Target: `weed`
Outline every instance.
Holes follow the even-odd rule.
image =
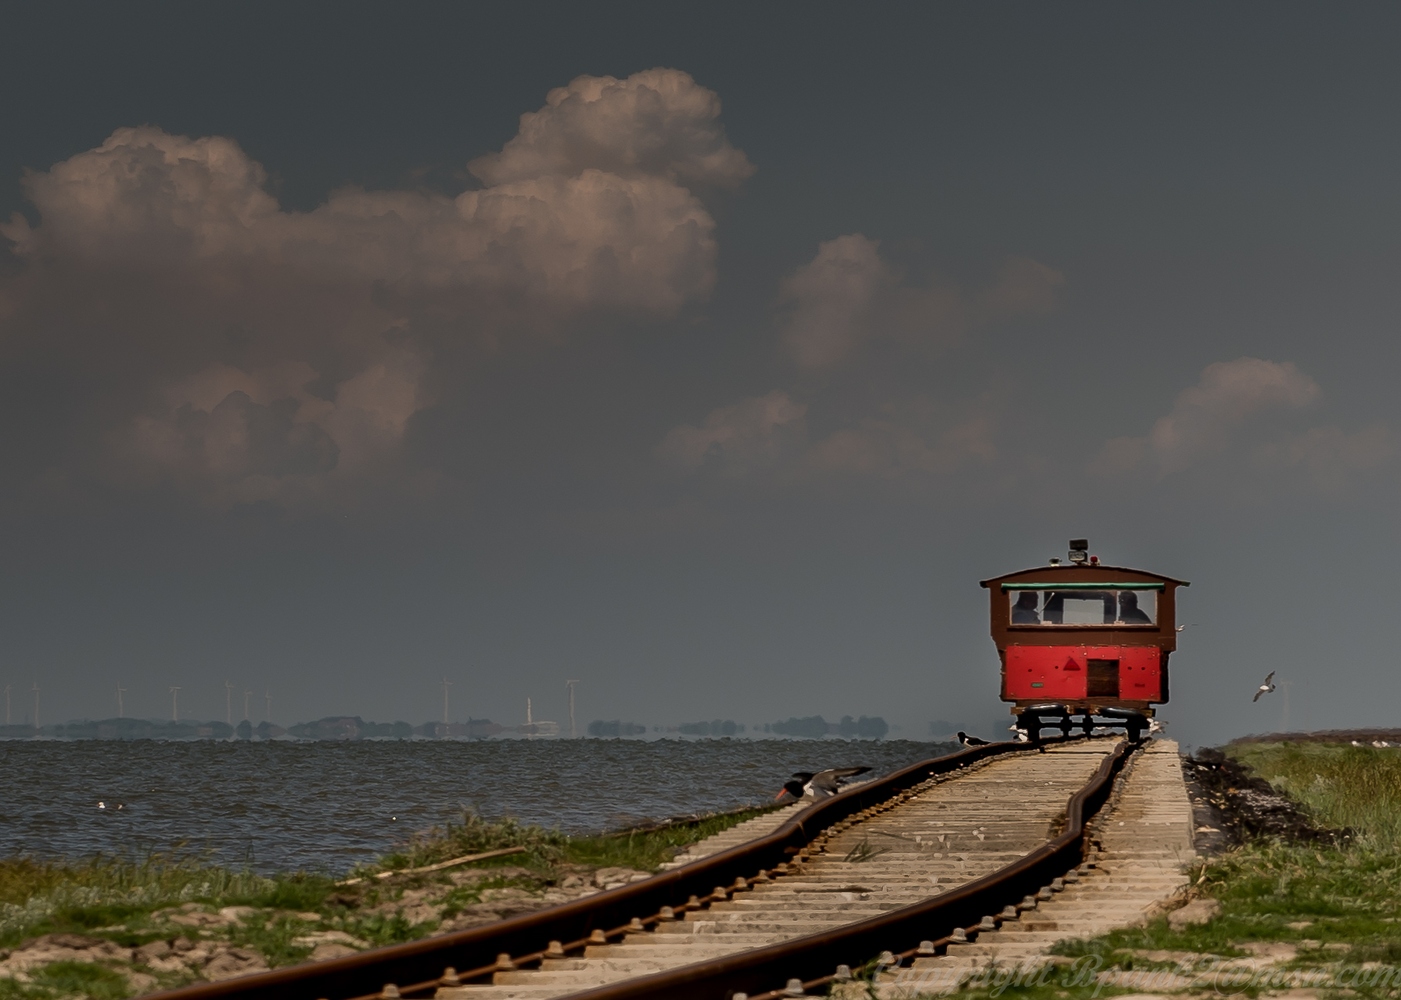
[[[1370,847],[1401,850],[1401,749],[1304,742],[1300,743],[1242,743],[1226,746],[1226,752],[1307,808],[1326,826],[1354,828],[1371,841]]]
[[[864,839],[850,850],[843,860],[848,863],[863,863],[871,860],[882,854],[887,853],[887,849],[878,849],[871,847],[868,840]]]
[[[113,970],[97,964],[72,962],[54,962],[34,972],[33,977],[36,984],[67,996],[77,995],[95,1000],[118,1000],[127,996],[130,990],[126,977]]]

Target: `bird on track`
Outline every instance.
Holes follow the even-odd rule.
[[[956,736],[960,744],[966,747],[972,747],[990,745],[990,741],[969,735],[962,731],[958,731]]]
[[[1165,729],[1166,723],[1159,722],[1157,719],[1149,719],[1147,731],[1151,734],[1161,732]]]
[[[842,783],[852,778],[870,771],[870,767],[862,766],[858,767],[826,769],[820,772],[795,772],[791,780],[785,783],[781,791],[775,796],[775,800],[781,799],[787,794],[798,800],[805,797],[824,798],[837,794]]]
[[[1274,680],[1275,672],[1271,671],[1257,690],[1252,698],[1252,702],[1257,702],[1262,695],[1273,692],[1275,688]]]

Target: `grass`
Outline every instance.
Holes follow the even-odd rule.
[[[279,887],[278,881],[201,863],[195,859],[172,856],[155,856],[139,861],[99,856],[82,862],[58,862],[21,858],[0,861],[0,947],[12,947],[23,938],[55,931],[84,932],[138,920],[156,909],[195,900],[216,900],[261,905],[264,899],[274,898]],[[107,935],[125,946],[143,943],[139,934]]]
[[[1237,743],[1225,748],[1226,753],[1248,767],[1310,811],[1320,824],[1329,827],[1346,827],[1360,832],[1375,848],[1401,850],[1401,749],[1305,742],[1301,743]]]
[[[91,1000],[119,1000],[128,996],[131,991],[127,978],[110,968],[90,963],[56,962],[32,973],[33,983],[21,984],[9,979],[0,979],[0,1000],[47,1000],[51,998],[66,998],[79,997]]]
[[[304,961],[312,949],[295,941],[313,929],[340,929],[373,947],[412,941],[436,930],[438,918],[412,924],[401,912],[385,912],[408,891],[432,888],[434,900],[446,893],[443,915],[449,918],[480,899],[483,890],[508,886],[540,891],[583,869],[618,867],[652,871],[693,843],[765,811],[758,809],[708,818],[697,823],[625,834],[576,837],[507,819],[492,822],[468,812],[458,821],[417,835],[358,874],[428,865],[447,859],[504,847],[527,846],[528,852],[466,866],[481,871],[483,878],[453,888],[451,876],[456,870],[341,887],[331,877],[301,872],[268,877],[209,864],[198,856],[155,855],[139,860],[105,857],[69,862],[20,857],[0,861],[0,947],[14,948],[26,939],[54,932],[80,933],[134,947],[178,933],[197,938],[197,930],[173,927],[156,913],[192,902],[209,909],[238,905],[257,908],[253,915],[228,927],[206,932],[233,945],[257,949],[272,967]],[[112,1000],[132,993],[127,977],[107,965],[66,962],[37,969],[30,984],[0,977],[0,1000],[41,1000],[78,996]],[[161,974],[162,986],[177,985],[189,975]]]
[[[593,868],[622,867],[652,871],[671,859],[684,847],[770,810],[764,807],[707,817],[695,823],[627,833],[574,837],[533,825],[523,825],[510,818],[490,822],[472,813],[464,813],[460,822],[434,828],[414,836],[402,848],[381,858],[364,872],[424,866],[452,858],[513,846],[527,846],[527,853],[484,862],[482,866],[526,866],[540,873],[547,883],[561,868],[573,865]]]

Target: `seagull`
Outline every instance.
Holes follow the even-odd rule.
[[[1166,725],[1153,718],[1148,719],[1148,733],[1157,733],[1163,731]]]
[[[962,731],[957,731],[956,736],[960,744],[966,747],[972,747],[990,745],[990,741],[985,740],[968,734]]]
[[[869,772],[871,767],[858,767],[829,769],[819,772],[796,772],[774,799],[782,799],[786,794],[796,799],[807,797],[822,798],[833,796],[840,790],[838,785],[851,778]]]
[[[1253,702],[1257,702],[1262,695],[1275,691],[1274,677],[1276,672],[1272,671],[1267,676],[1263,684],[1259,686],[1252,699]]]
[[[1189,623],[1189,624],[1176,625],[1174,630],[1176,633],[1180,633],[1188,627],[1195,627],[1197,623]]]

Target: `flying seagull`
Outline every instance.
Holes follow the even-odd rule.
[[[991,742],[968,734],[962,731],[958,731],[956,736],[960,744],[966,747],[972,747],[988,745]]]
[[[782,799],[785,794],[797,799],[809,796],[815,798],[824,798],[838,794],[840,784],[852,778],[870,771],[870,767],[861,766],[857,767],[828,769],[820,772],[796,772],[774,799]]]
[[[1262,695],[1273,692],[1275,688],[1274,680],[1275,672],[1271,671],[1257,690],[1252,698],[1252,702],[1258,701]]]

